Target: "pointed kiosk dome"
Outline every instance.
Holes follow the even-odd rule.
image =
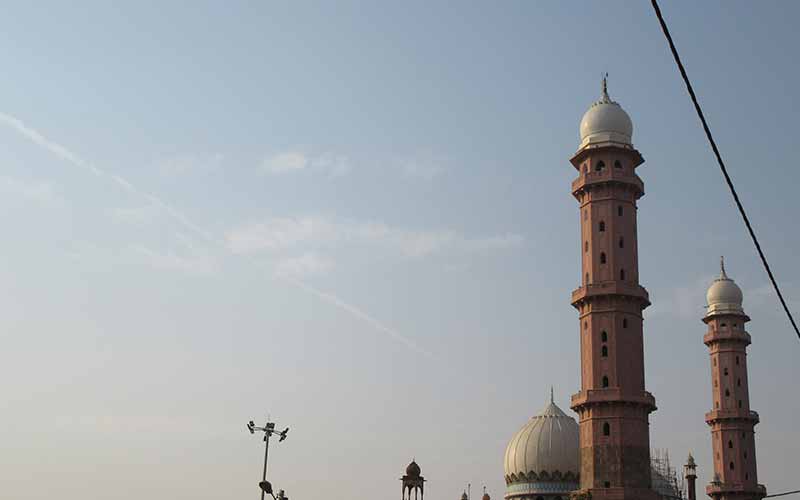
[[[579,429],[576,420],[564,413],[554,402],[551,391],[551,401],[541,412],[530,419],[510,441],[506,449],[504,464],[507,492],[504,498],[525,497],[535,494],[566,494],[578,488],[579,470]]]
[[[706,318],[717,315],[728,314],[745,315],[744,311],[742,307],[743,301],[743,295],[739,286],[731,279],[726,275],[724,264],[724,257],[720,261],[721,272],[708,289],[706,294],[707,308]]]
[[[581,141],[579,149],[595,143],[616,143],[631,147],[632,143],[633,124],[629,116],[617,102],[610,100],[607,89],[607,75],[603,78],[601,98],[590,106],[582,118],[580,125],[580,137]]]
[[[419,465],[414,461],[416,460],[412,460],[412,462],[407,466],[406,471],[406,475],[409,477],[419,477],[421,474],[421,469]]]

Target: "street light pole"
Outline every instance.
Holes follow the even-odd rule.
[[[267,466],[268,454],[270,432],[265,432],[264,440],[265,444],[264,464],[263,469],[262,481],[266,481]],[[261,493],[261,500],[264,500],[265,492],[262,488]],[[270,425],[274,430],[274,423],[267,423],[267,428],[270,428]]]
[[[256,431],[265,433],[263,440],[265,443],[264,466],[263,467],[262,481],[259,485],[261,490],[261,500],[264,500],[265,494],[267,491],[274,497],[272,493],[271,486],[266,480],[267,467],[268,459],[269,439],[273,434],[278,434],[280,443],[286,439],[289,429],[288,427],[279,432],[275,430],[275,422],[268,422],[262,427],[257,427],[252,420],[246,425],[251,434],[255,434]],[[265,489],[264,485],[269,485],[269,492]],[[279,495],[283,495],[283,491],[279,491]]]

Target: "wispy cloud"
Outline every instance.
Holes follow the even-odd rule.
[[[439,176],[444,173],[446,169],[443,161],[427,158],[429,159],[415,159],[402,161],[402,172],[408,177],[426,180],[431,180]]]
[[[312,252],[308,252],[299,256],[286,258],[279,260],[275,266],[275,270],[278,275],[291,278],[302,279],[312,276],[326,273],[332,269],[333,263],[331,259]]]
[[[0,179],[0,193],[42,203],[55,201],[58,198],[52,185],[48,182],[32,181],[3,176]]]
[[[0,112],[0,124],[4,124],[34,143],[72,165],[85,170],[99,177],[106,178],[129,192],[140,196],[164,210],[167,215],[183,225],[205,241],[226,247],[226,241],[219,242],[207,231],[172,206],[156,196],[136,187],[130,182],[123,178],[94,166],[55,141],[51,141],[35,130],[29,127],[16,117]],[[365,312],[330,293],[320,291],[296,279],[283,276],[282,279],[349,313],[355,317],[369,324],[379,331],[386,334],[410,348],[418,352],[427,353],[406,337],[385,325]],[[151,257],[160,254],[145,248],[143,253],[140,246],[140,252]],[[155,257],[162,265],[166,260]],[[174,266],[175,259],[171,261]]]
[[[317,172],[332,177],[340,177],[348,174],[352,171],[353,167],[348,157],[331,153],[325,153],[314,155],[299,151],[288,151],[271,155],[265,158],[259,167],[260,171],[271,174],[285,174],[302,171]]]
[[[282,174],[305,169],[309,163],[307,156],[304,153],[293,151],[276,154],[265,158],[261,165],[260,169],[265,172],[275,174]]]
[[[151,222],[159,217],[159,208],[154,205],[150,204],[136,207],[119,207],[110,209],[108,212],[109,217],[114,221],[129,224],[140,225]]]
[[[156,168],[162,173],[168,175],[178,175],[192,172],[212,170],[218,168],[222,163],[225,157],[220,153],[213,153],[209,154],[184,154],[167,157],[156,162]]]
[[[216,267],[215,261],[210,255],[200,254],[178,253],[173,250],[165,252],[159,252],[145,246],[135,246],[135,251],[145,258],[147,262],[155,268],[166,270],[175,270],[191,274],[207,274],[213,272]]]
[[[382,223],[332,219],[320,216],[305,216],[301,217],[275,217],[262,222],[244,225],[230,230],[226,235],[227,246],[233,252],[239,254],[251,254],[266,251],[274,251],[301,248],[304,244],[331,245],[346,243],[361,245],[377,245],[410,258],[419,258],[446,252],[481,252],[505,250],[521,246],[524,242],[524,236],[514,233],[484,237],[469,237],[452,230],[411,230]]]

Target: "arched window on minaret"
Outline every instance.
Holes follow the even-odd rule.
[[[599,232],[605,232],[605,223],[604,221],[600,221],[599,224]]]
[[[625,238],[621,237],[619,239],[619,248],[624,248],[624,239]]]
[[[609,436],[610,434],[610,426],[607,422],[603,424],[603,435],[605,436]]]
[[[617,210],[618,216],[622,216],[623,214],[623,209],[622,205],[619,205]]]
[[[609,380],[607,376],[603,376],[602,381],[602,387],[604,388],[608,388],[609,386]]]
[[[601,332],[601,341],[603,342],[607,342],[608,338],[608,335],[606,331],[605,330]]]
[[[622,165],[620,161],[619,160],[615,160],[614,165],[615,168],[620,169],[622,168]]]
[[[600,172],[604,170],[605,169],[605,165],[603,161],[599,161],[595,166],[595,171]]]
[[[606,264],[606,254],[603,252],[601,252],[600,257],[600,263],[602,264]]]
[[[620,280],[625,280],[625,271],[626,270],[622,269],[620,271]]]
[[[604,357],[608,357],[608,347],[604,345],[603,344],[601,351],[601,356]]]

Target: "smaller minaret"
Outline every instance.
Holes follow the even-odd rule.
[[[721,274],[707,290],[707,312],[703,319],[708,328],[703,340],[709,350],[711,366],[712,410],[705,415],[705,420],[711,428],[714,471],[713,479],[706,489],[706,493],[714,500],[758,500],[766,495],[765,486],[758,484],[755,447],[754,427],[759,421],[759,415],[750,408],[747,362],[747,347],[751,342],[751,336],[745,329],[745,325],[750,319],[743,310],[743,295],[740,288],[727,275],[721,259]]]
[[[687,462],[684,466],[684,476],[687,482],[687,488],[688,500],[696,500],[696,465],[695,461],[691,453],[688,456]]]
[[[412,500],[412,491],[413,493],[413,500],[424,500],[424,484],[425,480],[421,475],[421,468],[413,459],[412,462],[407,466],[405,475],[401,478],[403,491],[402,492],[402,500]]]

